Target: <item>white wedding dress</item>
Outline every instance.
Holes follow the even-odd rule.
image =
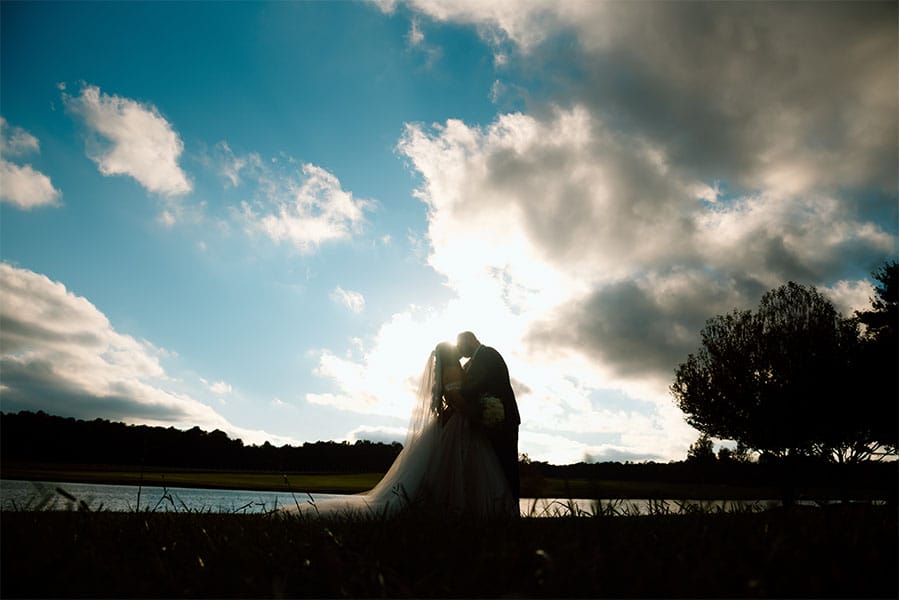
[[[414,503],[433,509],[474,516],[517,516],[519,508],[511,493],[497,457],[483,432],[462,415],[453,413],[442,426],[440,416],[443,406],[444,386],[440,361],[436,352],[431,352],[422,377],[404,447],[382,479],[372,490],[359,494],[283,507],[283,511],[315,516],[342,514],[377,517],[394,515]]]

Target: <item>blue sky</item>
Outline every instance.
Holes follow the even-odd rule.
[[[680,459],[697,434],[685,425],[666,390],[678,362],[697,347],[705,318],[757,304],[762,292],[790,280],[818,286],[846,313],[868,304],[870,271],[897,254],[897,15],[892,3],[857,5],[501,2],[47,3],[2,3],[0,254],[3,265],[1,408],[186,427],[219,428],[250,443],[403,438],[415,381],[433,345],[471,328],[510,364],[523,416],[520,451],[547,461]]]

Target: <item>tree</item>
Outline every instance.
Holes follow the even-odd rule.
[[[687,461],[695,463],[707,463],[716,461],[716,456],[714,452],[712,440],[705,434],[701,434],[697,441],[690,445],[687,455]]]
[[[720,447],[717,457],[720,462],[741,463],[745,463],[750,462],[751,459],[749,454],[746,449],[740,443],[734,449],[724,446]]]
[[[835,446],[846,438],[842,416],[853,404],[852,375],[858,336],[856,320],[843,318],[828,300],[813,288],[790,282],[763,295],[757,311],[739,311],[709,319],[701,333],[702,347],[677,368],[671,390],[688,423],[707,436],[738,441],[744,448],[778,456],[805,454],[831,455]]]
[[[890,261],[882,265],[879,269],[872,273],[872,277],[877,283],[875,287],[876,296],[870,299],[872,307],[867,311],[857,311],[856,316],[865,327],[864,337],[870,341],[896,342],[898,329],[898,262]],[[896,354],[896,344],[890,344],[890,348]]]
[[[898,445],[898,286],[898,262],[891,261],[884,264],[871,275],[875,281],[875,297],[870,298],[871,307],[868,311],[856,311],[856,317],[863,327],[862,344],[857,358],[863,392],[868,398],[869,415],[860,425],[871,440],[878,444],[881,456],[896,454]]]

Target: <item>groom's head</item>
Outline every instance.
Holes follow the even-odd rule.
[[[457,347],[461,356],[471,358],[471,357],[481,344],[473,333],[469,331],[461,332],[457,337]]]

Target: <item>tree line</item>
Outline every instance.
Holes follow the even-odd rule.
[[[0,413],[0,457],[3,463],[61,464],[105,468],[169,468],[293,472],[386,472],[403,447],[398,443],[317,441],[298,446],[246,445],[219,430],[208,432],[197,427],[187,430],[140,425],[132,425],[100,419],[89,421],[24,411],[17,413]],[[683,461],[630,463],[609,462],[556,465],[531,460],[524,454],[519,464],[523,479],[538,490],[543,479],[634,481],[760,485],[780,485],[783,474],[777,462],[772,460],[746,461],[721,452],[718,460],[715,455],[693,454]],[[815,457],[805,457],[801,468],[794,473],[797,485],[837,484],[874,489],[895,489],[897,463],[872,462],[849,465],[830,463]]]
[[[691,457],[685,460],[663,463],[651,461],[638,463],[626,462],[579,463],[567,465],[551,465],[541,462],[525,461],[519,464],[524,479],[551,478],[561,480],[616,481],[636,481],[662,483],[729,485],[751,487],[784,487],[786,471],[780,461],[767,458],[757,461],[738,460],[724,454],[721,459]],[[815,457],[799,457],[791,466],[789,473],[792,487],[830,487],[848,489],[866,489],[876,492],[896,492],[898,465],[896,461],[868,461],[851,464],[840,464]]]
[[[285,445],[277,447],[267,442],[261,445],[245,445],[241,439],[232,439],[221,430],[205,431],[196,426],[188,430],[141,425],[132,425],[100,419],[87,421],[50,415],[43,412],[0,413],[0,455],[4,461],[138,467],[143,466],[230,470],[306,471],[313,472],[385,472],[402,449],[400,443],[386,444],[367,441],[347,442],[320,441],[297,446]]]

